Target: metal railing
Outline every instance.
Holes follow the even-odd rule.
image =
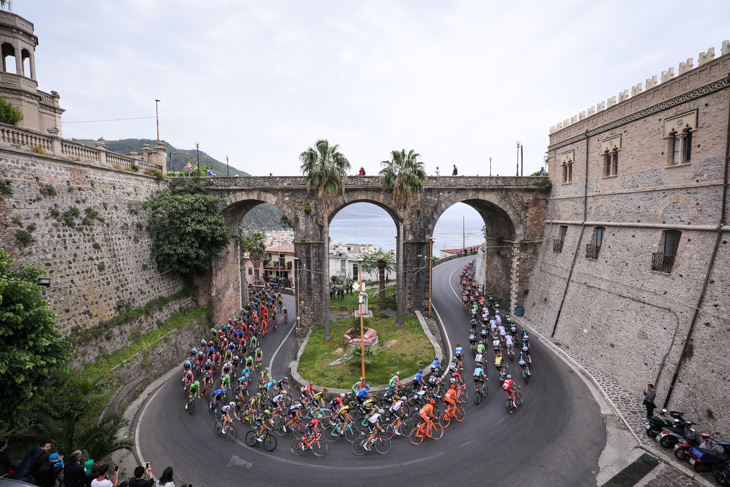
[[[670,274],[674,264],[675,256],[673,255],[667,255],[662,252],[656,252],[652,254],[652,271],[656,271],[668,274]]]
[[[600,246],[596,246],[595,244],[586,244],[586,258],[594,260],[597,260],[600,250]]]
[[[553,251],[556,253],[561,253],[562,251],[563,245],[563,241],[558,239],[554,239],[553,242]]]

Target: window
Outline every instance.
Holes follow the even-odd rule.
[[[691,159],[692,133],[691,131],[688,131],[679,133],[675,132],[671,142],[672,146],[672,164],[674,165],[690,163]]]
[[[559,155],[559,158],[562,169],[562,183],[567,184],[571,183],[573,178],[573,168],[572,168],[574,157],[574,150],[570,150]]]
[[[652,270],[668,274],[670,274],[676,257],[680,239],[681,237],[681,232],[672,230],[663,232],[660,247],[663,251],[652,253]]]
[[[611,176],[616,176],[618,171],[618,151],[614,150],[609,152],[604,153],[604,176],[608,177]]]
[[[667,153],[667,164],[671,166],[691,163],[693,135],[698,130],[698,109],[668,118],[664,122],[664,138],[668,140]]]
[[[564,243],[567,232],[568,227],[565,225],[561,225],[560,230],[559,239],[554,239],[553,246],[553,251],[557,253],[562,252],[562,248]]]
[[[567,232],[568,227],[566,225],[562,225],[560,228],[560,241],[564,243],[565,239]]]
[[[248,269],[248,274],[249,276],[252,275],[252,270],[253,270],[250,266]]]
[[[254,272],[254,276],[256,281],[259,281],[260,277],[259,274],[259,269],[255,269]]]
[[[586,244],[586,256],[588,259],[597,260],[604,238],[605,234],[605,227],[596,227],[594,230],[594,234],[593,243]]]

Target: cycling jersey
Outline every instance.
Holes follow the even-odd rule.
[[[399,399],[393,403],[389,409],[391,413],[395,413],[399,411],[402,407],[403,403],[403,401]]]
[[[476,341],[476,335],[475,337],[474,333],[470,333],[469,337],[469,341],[473,343],[474,342]]]
[[[508,347],[512,347],[513,345],[513,340],[511,335],[507,335],[505,339],[507,348]]]
[[[484,372],[482,368],[480,367],[476,367],[473,374],[475,378],[477,377],[481,377],[482,374],[484,374]]]
[[[273,401],[274,403],[278,403],[283,400],[284,396],[281,394],[279,394],[273,397]]]
[[[463,351],[463,347],[459,346],[457,348],[456,346],[455,353],[457,357],[460,357],[462,355]]]
[[[200,386],[194,384],[190,386],[189,390],[191,394],[194,393],[199,392],[200,390]]]
[[[368,421],[371,425],[375,425],[379,420],[381,415],[377,412],[373,413],[368,419]]]
[[[369,397],[369,391],[366,389],[360,389],[362,390],[358,391],[357,396],[358,398],[362,398]]]
[[[477,349],[478,352],[483,352],[485,349],[485,345],[483,343],[479,343],[481,344],[478,344]]]
[[[228,414],[232,409],[233,408],[229,405],[226,405],[221,408],[221,413],[224,415]]]
[[[514,389],[513,387],[514,383],[512,379],[507,379],[503,384],[503,390],[504,390],[509,393],[510,391],[511,393]]]
[[[482,354],[481,353],[477,353],[477,355],[475,357],[475,362],[478,363],[482,362],[483,358]]]
[[[418,372],[414,377],[414,382],[420,382],[423,376],[422,373]]]
[[[390,388],[394,388],[399,380],[399,377],[396,375],[392,377],[389,382],[389,386]]]

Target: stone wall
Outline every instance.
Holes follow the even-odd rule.
[[[150,258],[151,240],[146,230],[146,213],[141,204],[165,184],[150,176],[17,150],[2,148],[0,152],[0,176],[11,188],[13,193],[0,201],[0,244],[19,265],[29,264],[47,271],[52,282],[44,294],[65,333],[69,333],[72,327],[88,328],[113,317],[124,307],[138,307],[158,297],[172,295],[183,287],[181,280],[170,273],[161,275]],[[25,244],[18,242],[17,232],[32,230],[33,242]],[[69,223],[64,221],[64,213],[70,212],[77,208],[78,216],[68,216]]]
[[[557,340],[574,357],[615,378],[623,388],[639,395],[649,381],[657,385],[657,404],[662,407],[681,358],[717,238],[721,211],[730,93],[726,79],[730,66],[730,55],[725,55],[672,81],[552,134],[549,152],[553,188],[546,215],[546,224],[525,306],[525,318],[542,333]],[[705,430],[729,433],[730,415],[727,405],[730,389],[726,355],[730,345],[730,304],[727,300],[730,284],[725,271],[730,268],[729,227],[724,225],[708,289],[667,407],[684,411]],[[692,130],[692,155],[690,163],[671,165],[671,138],[665,138],[665,119],[697,110],[697,128]],[[662,252],[665,231],[682,232],[673,265],[663,271],[653,269],[653,254]],[[618,134],[622,137],[617,176],[605,176],[601,142]],[[558,162],[566,151],[573,151],[573,182],[563,184]],[[596,259],[588,253],[587,244],[595,244],[596,227],[605,227],[605,236]],[[560,240],[561,226],[567,229],[562,247],[554,242]]]

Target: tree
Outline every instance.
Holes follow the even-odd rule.
[[[21,121],[23,120],[23,115],[21,111],[8,102],[4,98],[0,97],[0,122],[15,126]]]
[[[188,276],[196,270],[208,270],[229,242],[228,226],[221,212],[222,202],[219,198],[203,194],[172,194],[168,188],[155,193],[149,200],[150,215],[148,229],[153,238],[152,255],[160,272],[171,270],[183,276]]]
[[[117,413],[105,417],[82,432],[79,436],[79,444],[83,446],[90,458],[96,459],[100,459],[112,454],[114,452],[122,449],[131,450],[135,445],[134,441],[129,439],[120,438],[118,433],[121,429],[129,424],[129,420]]]
[[[375,251],[361,254],[363,269],[370,271],[376,269],[379,271],[379,308],[382,312],[386,308],[385,295],[385,270],[392,271],[395,269],[396,259],[393,251],[385,251],[381,249]]]
[[[323,235],[328,236],[329,212],[332,201],[337,193],[343,191],[347,172],[350,168],[350,164],[346,157],[339,151],[339,145],[335,144],[331,146],[327,140],[321,139],[316,141],[315,148],[309,148],[300,154],[301,170],[305,177],[305,184],[308,191],[313,192],[322,209],[322,225]],[[325,306],[325,339],[330,340],[329,306]],[[326,267],[323,271],[325,276],[329,274],[329,261],[327,257],[327,246],[325,246],[324,262]],[[324,303],[328,302],[328,290],[324,287],[322,299]]]
[[[0,429],[9,429],[26,426],[31,418],[30,402],[36,394],[41,394],[47,386],[46,377],[58,369],[64,367],[69,356],[70,344],[63,339],[58,327],[54,322],[55,314],[49,310],[48,302],[42,297],[42,287],[37,283],[38,277],[46,272],[28,266],[17,269],[12,268],[13,259],[7,256],[4,249],[0,247],[0,391],[0,409],[3,413],[0,417]]]
[[[396,150],[392,151],[390,160],[380,162],[383,167],[380,172],[383,187],[389,191],[395,203],[402,208],[408,209],[424,190],[423,183],[428,177],[424,169],[423,162],[417,160],[421,155],[410,150],[407,154],[403,148],[400,152]]]
[[[250,230],[244,232],[239,230],[238,236],[240,251],[245,265],[246,253],[252,261],[256,268],[258,260],[264,257],[266,248],[265,239],[265,235],[261,232]],[[242,282],[245,289],[242,290],[243,304],[248,305],[248,282],[244,275]]]

